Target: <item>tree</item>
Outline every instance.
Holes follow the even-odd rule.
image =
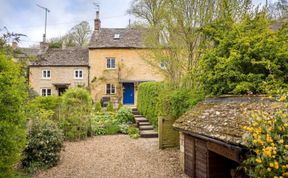
[[[220,0],[216,1],[212,0],[201,1],[191,0],[180,0],[176,1],[172,0],[134,0],[128,12],[144,21],[148,22],[149,28],[146,39],[147,46],[153,47],[153,54],[149,56],[152,60],[148,61],[155,66],[159,66],[159,63],[165,63],[167,67],[163,70],[172,86],[181,87],[190,87],[198,85],[194,75],[198,75],[198,60],[202,54],[202,48],[208,47],[205,35],[202,32],[202,28],[214,20],[220,18],[228,18],[240,20],[248,12],[251,7],[251,0]]]
[[[285,35],[287,31],[287,26],[284,26],[283,29],[278,32],[271,32],[269,22],[265,13],[259,13],[254,17],[247,17],[239,23],[229,20],[218,21],[206,27],[205,33],[214,44],[214,47],[206,50],[201,60],[201,64],[203,72],[202,81],[207,93],[219,95],[224,94],[233,94],[266,93],[275,91],[282,88],[287,88],[288,69],[287,64],[288,59],[287,44],[287,34]]]
[[[275,20],[280,19],[284,17],[288,17],[288,1],[286,0],[278,0],[277,2],[271,3],[268,5],[268,10],[269,18]]]
[[[91,32],[91,29],[88,22],[86,21],[82,21],[82,22],[72,28],[66,36],[67,39],[70,40],[70,37],[76,45],[76,46],[80,47],[87,46],[88,44],[89,37]]]

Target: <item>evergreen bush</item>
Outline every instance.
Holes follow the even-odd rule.
[[[100,102],[98,100],[95,105],[95,112],[101,112],[102,111],[102,107]]]
[[[36,171],[37,169],[44,168],[48,168],[53,166],[57,164],[57,163],[60,158],[60,152],[63,146],[63,135],[62,131],[58,128],[57,124],[50,120],[44,119],[33,119],[28,138],[28,144],[24,151],[25,158],[22,161],[22,165],[32,172]]]
[[[63,103],[62,102],[63,107],[62,112],[63,112],[61,120],[61,129],[62,127],[64,133],[65,139],[70,140],[76,140],[80,139],[85,138],[89,135],[91,127],[90,121],[92,112],[92,99],[88,91],[83,88],[71,88],[66,91],[62,97]]]
[[[26,121],[24,111],[25,104],[25,100],[28,95],[28,88],[26,85],[21,69],[19,65],[14,63],[10,58],[0,51],[0,136],[0,177],[14,177],[15,169],[17,164],[21,158],[21,153],[24,148],[26,140]]]
[[[114,107],[112,102],[110,101],[109,101],[107,106],[107,110],[105,111],[110,112],[114,112]]]

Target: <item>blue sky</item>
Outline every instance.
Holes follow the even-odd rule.
[[[46,7],[52,11],[48,14],[47,33],[47,38],[62,36],[72,27],[84,20],[88,21],[93,28],[93,20],[95,17],[95,9],[92,2],[98,2],[100,5],[100,15],[102,23],[102,27],[126,27],[128,24],[129,18],[134,19],[125,13],[131,4],[131,0],[0,0],[0,28],[7,27],[10,32],[14,32],[26,34],[29,37],[24,37],[19,45],[26,47],[37,44],[42,40],[42,36],[44,32],[44,11],[35,5],[39,4]],[[253,0],[254,4],[265,3],[265,0]]]

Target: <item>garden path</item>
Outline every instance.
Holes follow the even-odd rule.
[[[142,138],[134,140],[125,135],[113,135],[111,136],[96,136],[83,141],[75,142],[65,142],[65,150],[61,154],[61,160],[57,166],[41,172],[34,176],[36,178],[74,178],[78,177],[85,178],[186,178],[186,177],[181,170],[179,164],[179,150],[175,149],[158,150],[158,138],[152,138],[148,139]]]

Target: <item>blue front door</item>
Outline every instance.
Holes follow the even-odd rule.
[[[134,83],[123,83],[123,104],[134,104]]]

